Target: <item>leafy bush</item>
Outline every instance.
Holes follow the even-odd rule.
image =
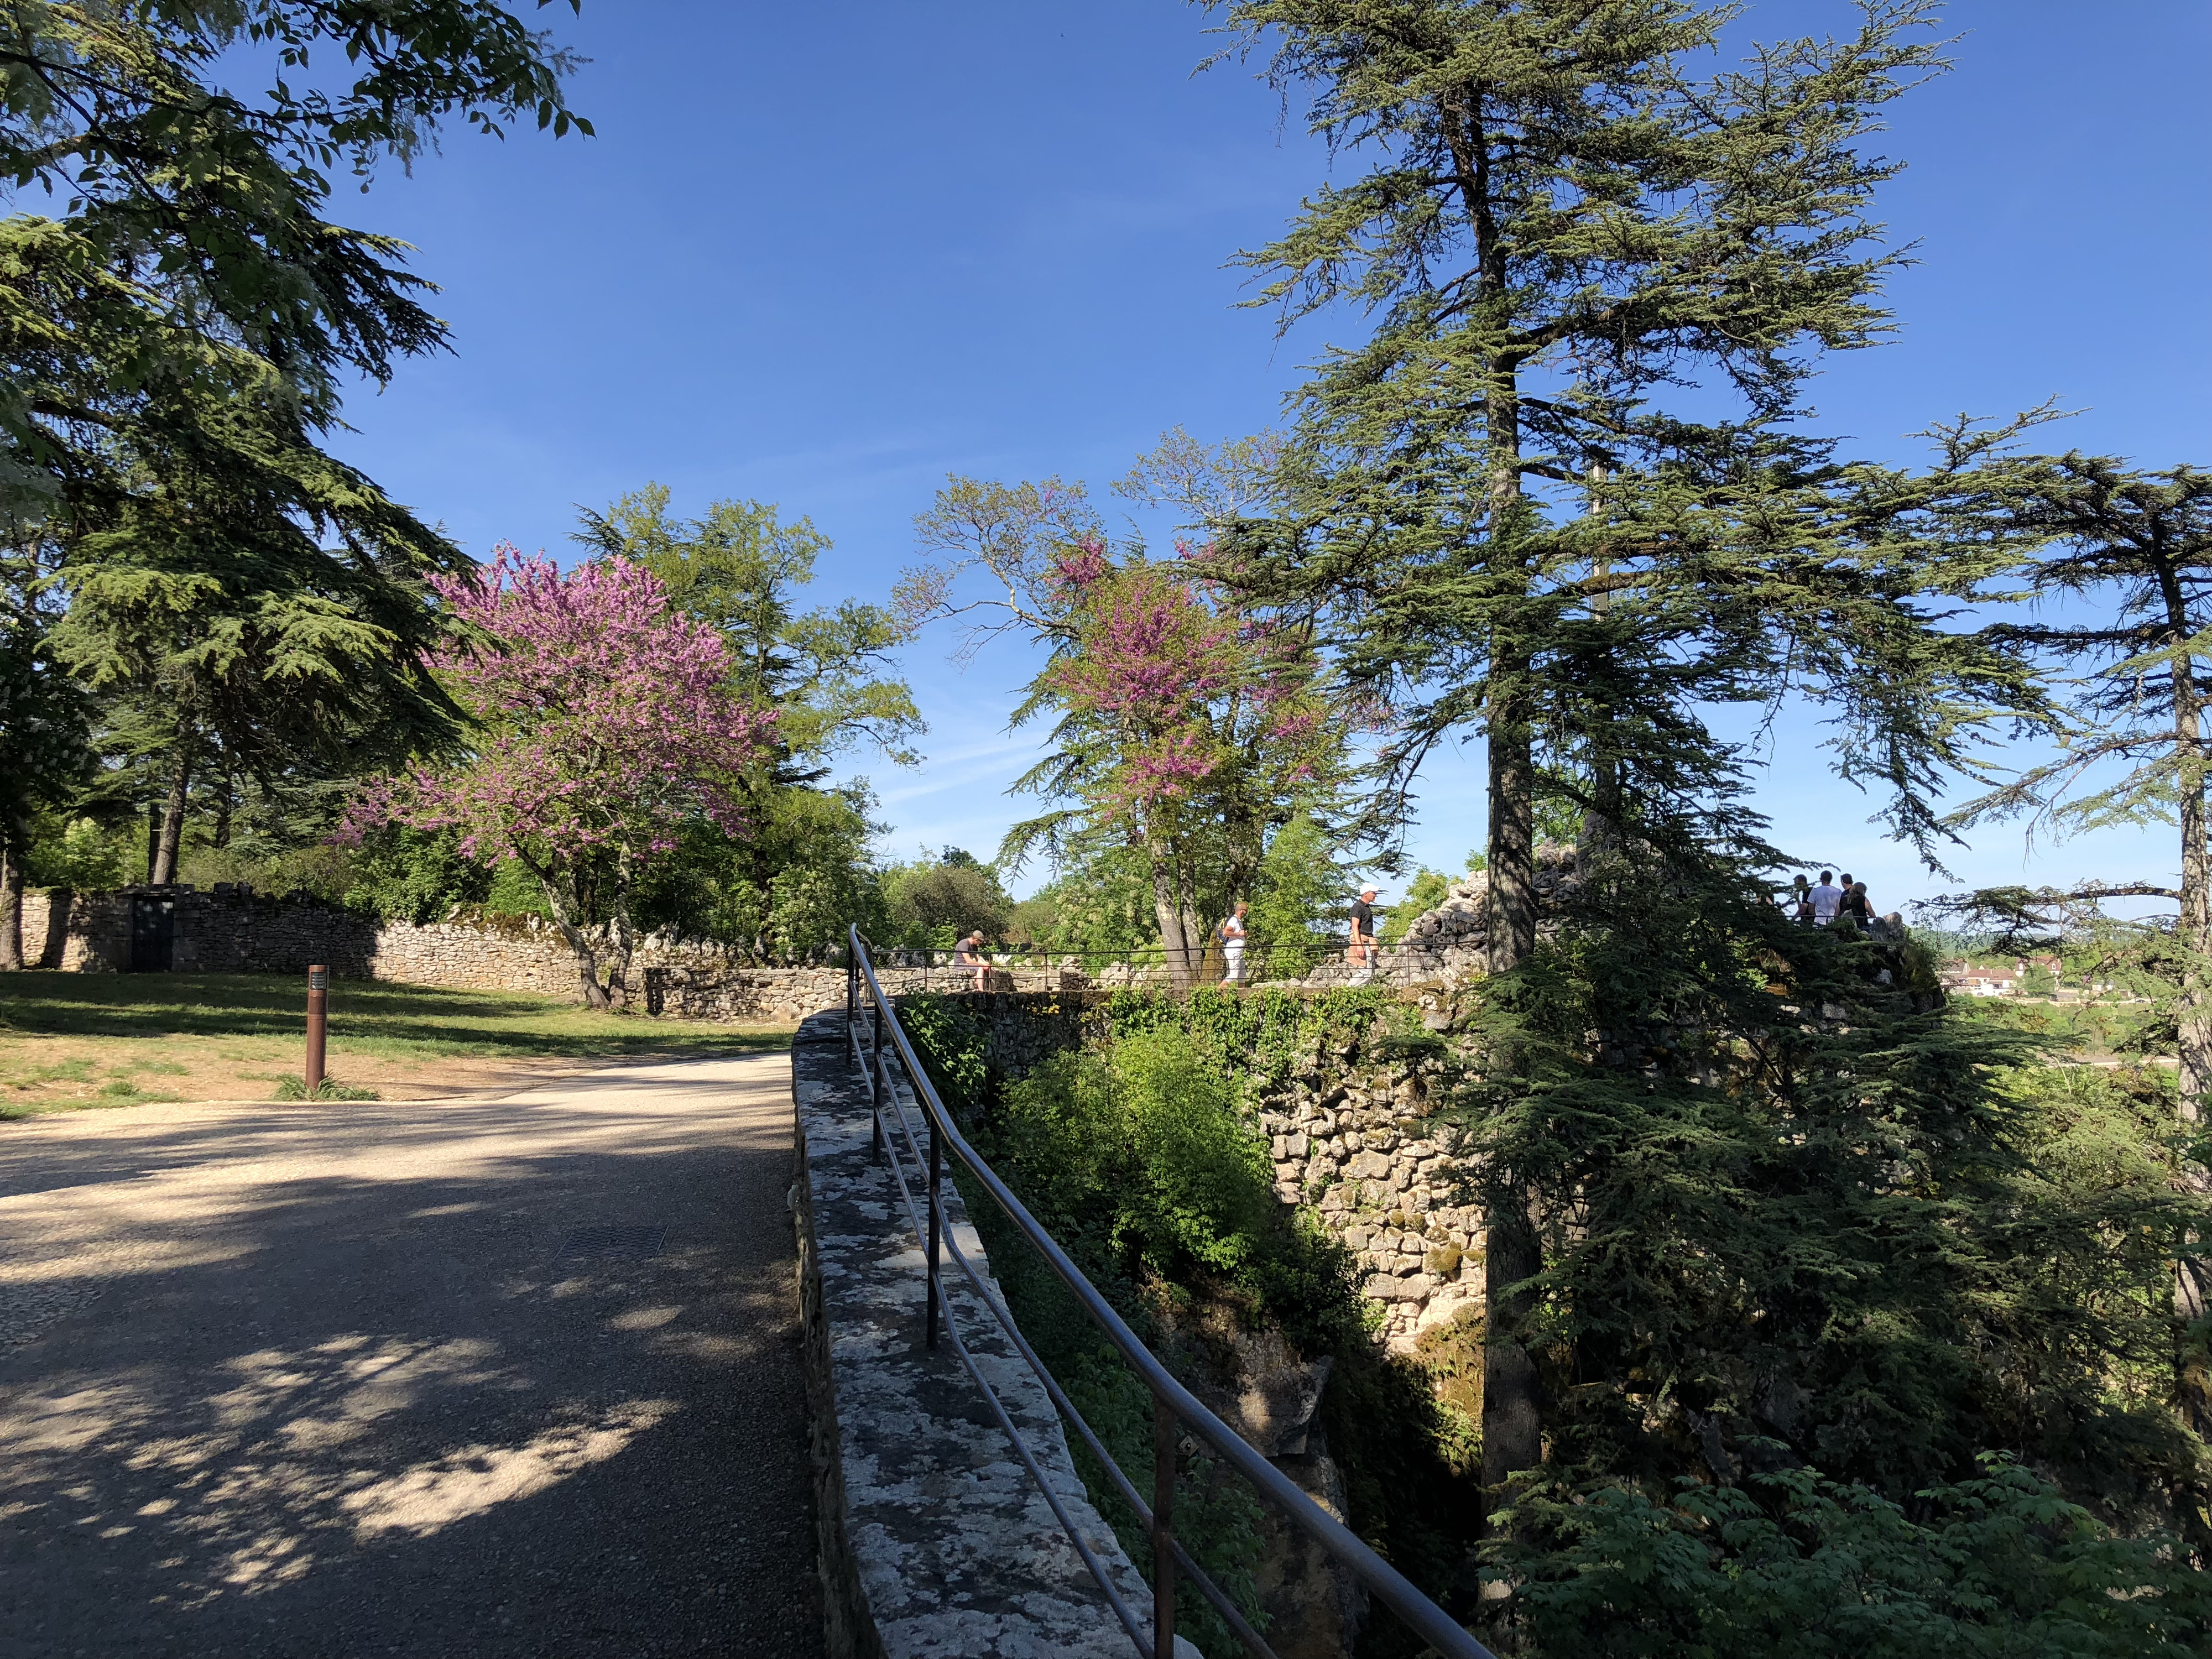
[[[948,948],[969,931],[981,927],[988,939],[1002,938],[1013,908],[994,870],[956,848],[947,848],[942,860],[890,866],[880,878],[884,906],[894,942],[915,947]]]
[[[1117,1268],[1172,1277],[1193,1265],[1234,1279],[1258,1295],[1253,1270],[1275,1218],[1267,1146],[1236,1112],[1232,1082],[1218,1061],[1179,1030],[1141,1033],[1118,1045],[1110,1059],[1090,1053],[1060,1054],[1006,1091],[988,1133],[998,1163],[1020,1174],[1043,1224],[1054,1232],[1103,1237]]]
[[[34,829],[46,833],[34,836],[27,861],[27,878],[31,885],[69,888],[81,891],[103,890],[123,885],[131,879],[134,854],[143,858],[143,831],[135,826],[106,827],[89,818],[80,817],[58,823],[40,823]],[[136,872],[143,876],[143,862]]]
[[[1492,1558],[1497,1571],[1523,1580],[1519,1595],[1536,1654],[1547,1656],[1727,1656],[1729,1659],[2134,1659],[2203,1652],[2212,1589],[2170,1538],[2122,1538],[2039,1477],[2001,1458],[1986,1458],[1981,1476],[1922,1491],[1911,1509],[1806,1468],[1751,1476],[1741,1486],[1711,1486],[1684,1479],[1667,1499],[1622,1485],[1523,1488],[1514,1516],[1541,1545],[1502,1547]]]
[[[1247,922],[1260,978],[1293,978],[1306,973],[1329,949],[1328,926],[1344,905],[1343,877],[1335,866],[1327,836],[1309,814],[1297,813],[1277,832],[1262,859]]]

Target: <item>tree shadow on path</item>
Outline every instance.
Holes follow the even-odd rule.
[[[68,1655],[816,1655],[822,1647],[793,1271],[787,1087],[708,1095],[696,1066],[625,1075],[614,1088],[529,1105],[354,1111],[308,1121],[295,1109],[104,1116],[97,1130],[10,1141],[0,1163],[0,1297],[63,1310],[0,1366],[0,1659]],[[580,1228],[665,1229],[663,1254],[639,1257],[563,1253]]]

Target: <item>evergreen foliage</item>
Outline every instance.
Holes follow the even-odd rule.
[[[1353,708],[1395,711],[1369,825],[1382,837],[1402,817],[1410,775],[1439,742],[1479,732],[1489,765],[1487,1074],[1470,1109],[1489,1138],[1480,1194],[1489,1218],[1484,1479],[1493,1490],[1576,1439],[1557,1416],[1601,1376],[1617,1387],[1655,1328],[1569,1376],[1547,1374],[1557,1271],[1583,1274],[1566,1304],[1604,1303],[1612,1257],[1577,1247],[1591,1182],[1656,1159],[1624,1203],[1662,1206],[1706,1183],[1790,1176],[1703,1160],[1773,1129],[1782,1079],[1754,1072],[1752,1115],[1731,1127],[1716,1066],[1648,1089],[1644,1068],[1686,1047],[1658,1035],[1676,1026],[1759,1043],[1775,1018],[1738,997],[1754,948],[1783,949],[1747,890],[1771,854],[1734,808],[1736,760],[1701,724],[1701,707],[1805,693],[1832,704],[1841,775],[1882,788],[1892,829],[1933,856],[1942,778],[1968,763],[1990,709],[2040,710],[2032,677],[1987,642],[1946,627],[1940,596],[1972,592],[2003,567],[2011,543],[1958,535],[1951,511],[1978,489],[2011,429],[1948,429],[1925,475],[1849,463],[1793,427],[1820,354],[1870,345],[1887,330],[1880,289],[1898,256],[1881,248],[1871,200],[1899,164],[1865,152],[1884,106],[1939,65],[1923,0],[1865,4],[1855,33],[1759,47],[1742,66],[1700,71],[1736,9],[1683,1],[1231,0],[1222,8],[1235,51],[1266,51],[1270,78],[1352,175],[1313,194],[1283,238],[1244,257],[1285,325],[1348,305],[1373,319],[1364,343],[1329,350],[1297,396],[1278,508],[1218,525],[1218,569],[1258,603],[1317,617]],[[1539,947],[1534,842],[1547,811],[1577,829],[1596,879],[1572,945]],[[1785,954],[1784,994],[1814,1012],[1788,1040],[1809,1042],[1840,965]],[[1931,1066],[1962,1112],[1975,1061],[1902,1046],[1884,1064]],[[1867,1409],[1883,1411],[1875,1374],[1944,1345],[1932,1327],[1892,1352],[1861,1353]],[[1750,1270],[1729,1253],[1771,1240],[1705,1245],[1723,1279]],[[1652,1241],[1691,1236],[1690,1216],[1651,1212]],[[1909,1393],[1942,1387],[1940,1376],[1899,1373]]]
[[[1982,518],[2001,533],[2034,537],[2039,550],[2024,568],[2034,598],[2071,602],[2071,617],[1998,623],[1991,636],[2063,678],[2069,700],[2058,758],[2029,769],[1960,810],[1960,824],[2024,813],[2063,832],[2118,825],[2172,824],[2178,831],[2178,884],[2093,883],[2070,891],[1997,889],[1947,902],[1980,925],[2000,924],[2014,943],[2023,933],[2095,939],[2098,976],[2132,979],[2154,994],[2157,1036],[2178,1057],[2179,1127],[2201,1142],[2212,1080],[2212,839],[2208,839],[2206,708],[2212,680],[2199,663],[2212,623],[2212,475],[2187,465],[2162,472],[2132,471],[2116,459],[2074,454],[2021,459],[1984,506]],[[2200,1350],[2212,1325],[2212,1273],[2192,1247],[2176,1257],[2175,1304]],[[2106,915],[2107,902],[2121,896],[2170,900],[2170,915],[2123,923]],[[2179,1381],[2199,1430],[2212,1430],[2212,1395],[2185,1362]],[[2212,1200],[2212,1167],[2200,1146],[2184,1163],[2184,1178],[2197,1195]]]
[[[590,126],[567,110],[560,84],[574,59],[492,0],[436,0],[397,8],[366,0],[83,4],[35,0],[0,17],[0,166],[19,207],[0,233],[0,510],[12,556],[30,556],[66,605],[46,650],[97,695],[90,731],[105,764],[92,793],[54,805],[112,817],[154,799],[164,806],[152,875],[175,879],[188,816],[204,811],[224,848],[234,811],[250,811],[276,854],[327,830],[351,771],[452,744],[455,713],[420,667],[433,631],[424,580],[460,567],[452,545],[320,447],[350,378],[387,381],[399,359],[447,344],[398,242],[325,216],[336,167],[367,182],[385,157],[409,165],[453,118],[493,135],[522,117],[561,133]],[[257,56],[270,71],[261,92],[246,91]]]

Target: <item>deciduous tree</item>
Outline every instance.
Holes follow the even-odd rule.
[[[658,578],[625,559],[606,558],[563,575],[548,561],[505,546],[481,574],[434,582],[461,634],[434,665],[476,724],[470,757],[459,764],[419,763],[370,790],[349,819],[356,835],[382,822],[458,832],[460,852],[484,864],[516,860],[530,872],[577,960],[585,1001],[598,1009],[623,1000],[633,935],[633,896],[653,865],[673,851],[684,826],[703,819],[727,836],[744,829],[740,780],[772,738],[775,714],[748,706],[732,691],[730,652],[720,632],[672,608]],[[605,983],[590,926],[603,917],[610,925]]]
[[[1100,833],[1121,836],[1146,860],[1161,944],[1176,983],[1192,982],[1206,949],[1207,911],[1250,890],[1270,835],[1302,805],[1325,801],[1342,774],[1344,747],[1316,691],[1319,667],[1305,630],[1234,600],[1220,583],[1197,572],[1188,546],[1176,561],[1150,560],[1139,548],[1116,560],[1076,488],[1053,481],[1011,488],[956,477],[918,522],[924,545],[954,556],[937,571],[909,580],[908,603],[921,614],[954,612],[948,584],[964,563],[981,563],[1000,579],[1003,596],[992,602],[1053,653],[1012,723],[1049,714],[1054,720],[1049,756],[1017,784],[1055,805],[1009,831],[1000,860],[1015,869],[1036,850],[1064,855]]]

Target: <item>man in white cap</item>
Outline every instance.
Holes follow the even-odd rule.
[[[1374,902],[1379,890],[1370,884],[1361,889],[1359,898],[1351,906],[1347,963],[1359,971],[1361,979],[1371,978],[1374,966]]]

